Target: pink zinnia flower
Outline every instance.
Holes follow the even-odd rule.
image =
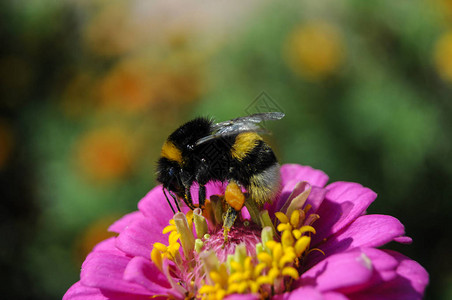
[[[207,220],[197,210],[193,213],[184,208],[188,218],[182,213],[173,215],[166,203],[161,186],[154,188],[138,204],[139,211],[128,214],[113,224],[109,230],[120,234],[98,244],[88,256],[82,266],[81,279],[66,292],[63,299],[148,299],[152,296],[159,298],[230,298],[257,299],[263,297],[278,299],[421,299],[428,281],[428,274],[421,265],[396,251],[376,249],[391,241],[410,243],[411,239],[405,236],[404,227],[396,218],[385,215],[365,215],[366,209],[376,199],[376,193],[356,183],[336,182],[325,186],[329,177],[321,171],[298,165],[283,165],[281,169],[282,191],[278,198],[257,216],[251,207],[248,214],[245,209],[242,216],[251,220],[237,221],[228,236],[228,243],[224,243],[222,226],[215,226],[215,209],[206,214]],[[222,195],[224,191],[214,184],[207,184],[207,196],[212,199],[219,198],[211,195]]]

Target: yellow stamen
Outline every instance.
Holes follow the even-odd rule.
[[[177,242],[178,238],[179,239],[181,235],[176,231],[172,231],[169,236],[168,239],[170,245]]]
[[[243,266],[239,263],[235,261],[231,261],[230,266],[231,264],[232,269],[236,272],[242,272],[243,270]]]
[[[162,232],[164,234],[174,231],[176,231],[177,230],[175,225],[169,225],[165,227]]]
[[[277,277],[278,277],[280,273],[278,269],[279,268],[272,267],[274,268],[270,269],[268,276],[273,279],[272,280],[273,282],[276,278]]]
[[[293,263],[296,257],[294,253],[286,253],[281,259],[279,262],[279,267],[282,268],[287,264]]]
[[[295,250],[296,254],[298,257],[308,248],[311,238],[307,236],[302,236],[300,239],[299,238],[295,244]]]
[[[268,268],[269,267],[272,265],[273,258],[272,260],[272,257],[270,256],[271,255],[265,252],[263,252],[258,255],[258,260],[266,264]]]
[[[262,276],[258,277],[256,281],[257,283],[257,284],[261,285],[268,284],[272,284],[273,282],[272,278],[270,276],[266,275],[267,276]]]
[[[282,234],[281,241],[284,248],[293,246],[294,242],[295,242],[292,234],[291,231],[287,230],[285,230]]]
[[[262,262],[263,263],[260,263],[255,267],[254,272],[254,277],[259,277],[259,276],[267,266],[267,264]]]
[[[290,221],[291,225],[295,228],[299,226],[298,225],[300,220],[300,211],[298,210],[294,210],[291,215]]]
[[[298,271],[295,268],[291,267],[286,267],[281,271],[282,275],[289,276],[293,278],[295,280],[297,280],[299,277]]]
[[[222,281],[222,277],[221,276],[218,272],[214,271],[213,271],[211,272],[210,273],[210,277],[212,280],[212,281],[221,285]]]
[[[314,234],[316,233],[316,229],[315,231],[314,227],[308,225],[304,225],[306,226],[303,226],[299,229],[301,233],[310,232]]]
[[[284,213],[280,212],[276,212],[275,215],[281,223],[289,223],[289,219],[288,218]]]
[[[151,252],[151,259],[158,268],[162,271],[162,254],[158,249],[154,247]]]
[[[278,225],[277,228],[278,231],[281,232],[285,230],[292,230],[292,226],[288,223],[282,223]]]
[[[157,242],[153,244],[153,248],[154,248],[162,252],[166,252],[167,248],[168,247],[163,244],[158,242]]]
[[[282,246],[279,242],[274,248],[272,252],[273,252],[273,260],[277,262],[278,261],[281,259],[283,252]]]
[[[277,245],[277,242],[273,240],[271,240],[266,243],[266,247],[271,250]]]
[[[298,229],[296,229],[292,231],[292,233],[295,238],[296,239],[298,240],[301,236],[302,234],[300,230]]]
[[[305,208],[303,210],[305,214],[306,216],[307,214],[311,208],[313,206],[309,204],[306,204]]]

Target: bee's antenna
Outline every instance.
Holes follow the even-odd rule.
[[[168,203],[173,213],[174,215],[175,213],[175,211],[169,200],[165,191],[165,189],[166,188],[162,187],[163,192]]]

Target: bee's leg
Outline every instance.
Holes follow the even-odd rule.
[[[177,197],[172,193],[170,191],[170,194],[172,197],[174,201],[177,208],[178,212],[182,212],[181,211],[179,204],[179,201]]]
[[[185,197],[183,199],[186,205],[192,210],[194,210],[196,208],[193,204],[192,198],[191,195],[190,188],[189,186],[185,188]]]
[[[162,187],[162,190],[168,203],[168,204],[170,207],[173,213],[174,215],[175,213],[175,211],[168,197],[167,196],[166,191],[165,193],[165,189],[166,188]],[[176,200],[175,203],[177,204]]]
[[[206,190],[205,185],[199,184],[199,208],[203,209],[202,208],[204,207],[206,196]]]
[[[245,201],[245,196],[242,192],[241,189],[237,183],[231,180],[226,188],[225,195],[225,200],[229,207],[223,223],[225,242],[227,242],[228,233],[233,225],[236,219],[238,214],[241,210],[244,205]]]
[[[228,234],[236,219],[238,215],[239,211],[235,210],[233,207],[229,206],[229,207],[224,218],[223,222],[224,238],[224,242],[227,243],[228,241]]]

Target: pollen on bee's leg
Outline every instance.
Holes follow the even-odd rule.
[[[224,242],[227,243],[228,241],[228,234],[236,219],[238,215],[239,211],[230,206],[228,209],[224,218],[223,226],[224,234]]]
[[[234,182],[229,182],[229,183],[226,188],[225,195],[225,199],[228,204],[233,208],[239,212],[242,208],[245,202],[245,196],[238,185]]]

